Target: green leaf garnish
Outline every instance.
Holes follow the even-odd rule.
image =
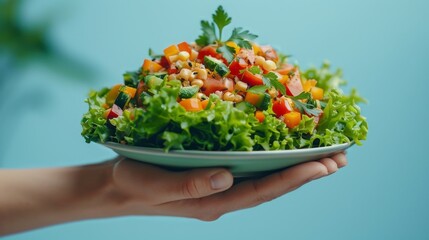
[[[231,23],[231,19],[232,20],[224,10],[222,6],[219,6],[216,11],[215,14],[212,15],[214,23],[216,24],[219,30],[219,36],[217,40],[220,41],[221,41],[222,33],[223,28]]]
[[[273,87],[277,90],[279,91],[284,95],[286,95],[286,90],[285,86],[278,81],[278,78],[276,74],[272,72],[270,72],[262,76],[263,81],[265,85],[266,85],[269,87]]]
[[[317,108],[316,103],[312,98],[310,93],[308,92],[302,92],[302,93],[294,97],[291,97],[292,100],[301,113],[305,113],[311,116],[319,116],[322,112],[322,110]],[[306,103],[299,101],[300,100],[304,100],[308,101]]]
[[[240,48],[252,49],[252,45],[250,41],[256,39],[257,35],[251,33],[247,30],[244,30],[240,27],[234,28],[231,35],[226,42],[222,41],[222,36],[223,30],[226,26],[230,24],[232,19],[228,15],[224,10],[220,5],[212,16],[213,22],[205,21],[206,20],[201,21],[201,28],[203,32],[195,41],[199,46],[203,47],[212,44],[218,44],[218,52],[222,53],[224,58],[229,62],[230,62],[234,59],[235,49],[224,44],[229,41],[235,42]]]

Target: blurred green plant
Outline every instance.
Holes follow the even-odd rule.
[[[0,130],[2,134],[0,137],[0,164],[1,166],[2,155],[8,147],[10,136],[13,135],[13,128],[8,127],[8,123],[14,122],[26,112],[30,110],[37,111],[48,105],[50,96],[46,89],[42,86],[29,89],[16,87],[23,80],[16,74],[23,70],[30,65],[42,66],[50,71],[55,71],[62,77],[54,78],[60,80],[69,80],[79,83],[87,83],[94,79],[92,70],[89,65],[73,58],[63,52],[55,46],[49,36],[49,32],[56,18],[45,16],[43,20],[33,21],[29,22],[24,20],[21,8],[25,1],[21,0],[0,0],[0,95],[12,96],[0,102],[0,111],[8,113],[13,111],[13,114],[7,114],[2,119],[2,123],[7,123],[0,126]]]
[[[33,21],[29,26],[23,23],[22,15],[20,9],[24,1],[20,0],[0,0],[0,90],[3,88],[8,80],[6,76],[11,73],[24,67],[26,64],[41,63],[45,66],[49,66],[49,69],[71,77],[70,79],[82,81],[91,79],[92,72],[88,66],[62,53],[51,41],[48,34],[53,19],[51,18],[46,21]]]

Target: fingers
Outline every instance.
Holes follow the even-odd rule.
[[[345,166],[348,163],[343,152],[330,158],[325,158],[318,161],[303,163],[279,172],[270,175],[264,178],[257,180],[250,180],[242,182],[234,186],[230,190],[199,199],[193,199],[170,203],[165,206],[168,209],[176,209],[177,215],[190,217],[208,221],[215,220],[225,213],[241,209],[252,207],[274,199],[298,188],[308,182],[333,173],[337,171],[339,167]]]
[[[341,168],[347,165],[348,164],[346,156],[344,152],[338,154],[333,156],[332,158],[336,163],[339,169],[340,168]]]
[[[200,169],[182,172],[176,172],[168,171],[152,165],[130,160],[122,160],[116,164],[113,174],[115,183],[121,191],[126,192],[130,199],[134,197],[155,204],[159,204],[177,200],[193,198],[199,198],[223,191],[231,187],[233,182],[233,177],[226,169]]]
[[[230,189],[224,192],[199,199],[191,199],[184,201],[174,202],[164,206],[170,210],[175,209],[178,215],[201,219],[202,220],[215,220],[223,214],[229,212],[241,209],[252,207],[271,200],[295,189],[306,183],[312,179],[315,179],[328,174],[327,168],[320,162],[314,161],[301,164],[273,174],[258,180],[248,180],[235,185]]]

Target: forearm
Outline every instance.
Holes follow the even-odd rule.
[[[114,215],[116,210],[113,209],[115,193],[111,179],[112,163],[104,163],[100,164],[76,167],[44,169],[20,170],[0,170],[0,235],[3,235],[44,226],[83,219],[104,217]]]

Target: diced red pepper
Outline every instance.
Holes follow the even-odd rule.
[[[242,81],[245,82],[251,86],[258,85],[263,85],[263,83],[262,76],[258,74],[254,74],[247,70],[243,72]]]
[[[214,47],[210,46],[206,46],[199,51],[197,59],[201,62],[204,62],[204,57],[206,56],[210,56],[223,61],[224,64],[228,65],[228,64],[225,58],[223,58],[222,54],[218,53]]]
[[[277,117],[279,117],[285,114],[293,111],[293,109],[289,102],[283,97],[275,101],[274,102],[272,108],[273,112],[275,113]]]
[[[189,53],[191,56],[192,52],[192,49],[188,43],[186,42],[182,42],[178,44],[179,51],[185,51]]]
[[[234,61],[229,65],[230,73],[232,76],[236,76],[240,78],[241,78],[243,74],[240,72],[247,68],[248,64],[243,61],[243,63],[238,61]]]
[[[168,69],[170,66],[169,62],[165,56],[162,56],[160,60],[160,65],[165,68]]]

